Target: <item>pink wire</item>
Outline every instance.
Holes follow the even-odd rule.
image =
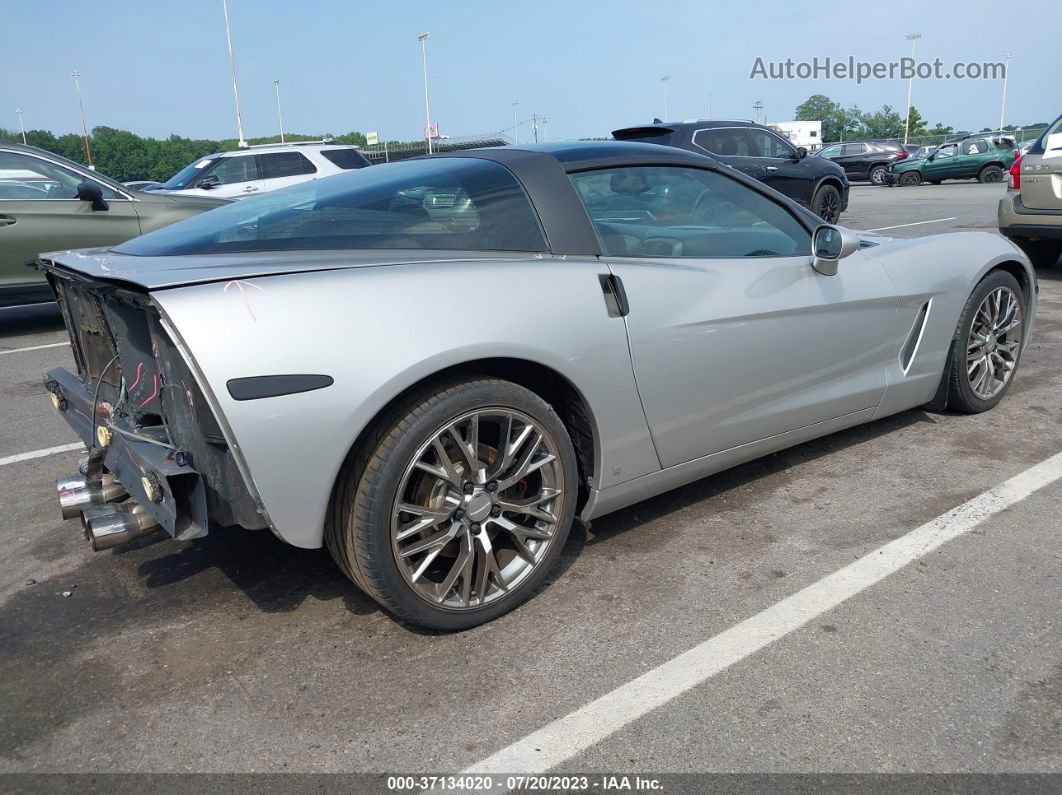
[[[158,376],[155,374],[152,375],[153,381],[153,392],[146,400],[139,404],[138,408],[142,408],[156,398],[158,394]]]
[[[141,373],[143,368],[143,362],[139,362],[137,367],[136,378],[133,384],[129,388],[130,393],[137,388],[136,387],[139,383],[141,377]]]

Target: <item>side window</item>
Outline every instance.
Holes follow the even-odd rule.
[[[963,152],[968,155],[973,155],[987,153],[989,150],[988,142],[983,139],[977,139],[963,143]]]
[[[940,159],[954,157],[957,153],[957,145],[955,144],[941,145],[936,152],[935,159]]]
[[[717,128],[698,131],[694,137],[694,142],[702,148],[713,154],[724,156],[753,156],[745,128]]]
[[[218,178],[220,184],[231,184],[251,181],[259,179],[256,157],[251,155],[226,157],[218,161],[217,165],[208,173]]]
[[[78,184],[87,179],[76,172],[36,157],[14,152],[0,152],[0,200],[70,200],[76,198]],[[101,183],[97,183],[101,188],[104,198],[109,199],[121,198],[115,191]]]
[[[356,169],[371,165],[366,157],[353,148],[344,148],[340,149],[329,149],[321,150],[320,154],[339,168],[346,170]]]
[[[827,158],[834,158],[840,156],[842,146],[838,145],[834,145],[826,148],[821,151],[820,156]]]
[[[259,156],[262,175],[262,179],[269,179],[316,173],[317,169],[302,153],[295,151],[265,154]]]
[[[795,156],[795,152],[791,146],[776,136],[758,129],[750,129],[748,132],[760,157],[789,159]]]
[[[843,151],[844,156],[854,156],[863,154],[867,148],[866,144],[860,143],[853,144],[844,144]]]
[[[594,225],[604,253],[610,256],[725,258],[808,255],[811,250],[811,235],[801,223],[784,207],[744,184],[717,172],[685,167],[646,167],[603,169],[572,174],[570,178]]]

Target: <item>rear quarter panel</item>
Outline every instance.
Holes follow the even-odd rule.
[[[409,264],[292,274],[155,291],[152,296],[201,374],[229,429],[275,533],[297,547],[320,547],[325,514],[335,478],[356,437],[387,403],[412,385],[448,367],[483,358],[512,357],[547,365],[571,381],[589,403],[596,429],[594,488],[600,488],[659,469],[638,398],[622,318],[608,316],[598,276],[608,270],[597,260],[543,257],[520,260]],[[315,391],[249,401],[233,401],[226,388],[228,379],[269,374],[324,374],[334,377],[333,386]]]

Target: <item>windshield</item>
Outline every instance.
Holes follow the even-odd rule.
[[[498,163],[474,158],[453,157],[385,164],[311,181],[228,205],[126,242],[114,250],[120,253],[146,256],[305,249],[429,249],[519,251],[546,251],[546,243],[530,201],[512,173]]]
[[[208,157],[198,160],[182,169],[176,174],[168,180],[160,185],[157,189],[178,190],[186,188],[196,179],[202,174],[205,173],[205,169],[217,160],[218,156],[208,156]]]

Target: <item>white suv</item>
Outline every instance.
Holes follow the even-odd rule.
[[[299,142],[279,145],[262,145],[206,156],[185,167],[170,179],[157,187],[149,189],[151,193],[206,196],[229,199],[239,199],[306,181],[336,174],[371,165],[355,146],[338,145],[327,142]]]

